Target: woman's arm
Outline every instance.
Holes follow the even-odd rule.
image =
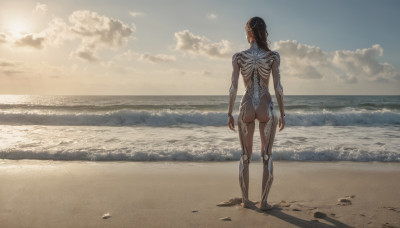
[[[239,53],[235,53],[232,58],[232,62],[233,70],[231,80],[231,85],[229,91],[230,98],[229,102],[228,115],[228,126],[231,130],[235,130],[234,118],[233,119],[232,113],[236,97],[237,93],[238,85],[239,72],[240,68],[237,60],[238,54]]]
[[[284,115],[285,117],[283,98],[283,88],[280,81],[280,74],[279,70],[280,62],[280,56],[278,52],[273,52],[275,53],[277,58],[274,61],[272,65],[272,74],[274,83],[275,95],[279,106],[281,117],[283,123],[284,125]],[[283,125],[280,129],[281,130],[283,129]]]
[[[240,68],[237,60],[238,53],[235,53],[232,58],[232,63],[233,69],[231,79],[231,85],[229,91],[230,98],[229,102],[228,115],[231,115],[233,110],[234,105],[237,93],[238,85],[239,72]]]

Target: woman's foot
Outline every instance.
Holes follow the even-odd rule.
[[[240,205],[244,208],[250,208],[250,201],[243,201]]]
[[[267,203],[261,203],[260,206],[260,210],[265,211],[271,210],[273,207],[273,206]]]

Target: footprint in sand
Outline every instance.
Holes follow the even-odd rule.
[[[271,206],[269,209],[279,208],[296,207],[296,208],[292,208],[293,211],[302,211],[298,208],[297,208],[297,204],[293,204],[298,201],[295,201],[287,202],[283,200],[282,201],[276,204],[276,203],[269,205]],[[241,205],[242,201],[242,198],[236,197],[234,198],[232,198],[227,201],[221,202],[217,204],[217,206],[222,207],[229,207],[237,205]],[[260,206],[261,206],[259,201],[250,201],[248,207],[251,208],[260,208]]]
[[[382,207],[385,209],[390,210],[395,212],[400,213],[400,208],[390,207]]]
[[[217,206],[222,207],[228,207],[238,205],[240,205],[242,201],[242,199],[240,198],[235,197],[237,198],[233,198],[227,201],[221,202],[218,204],[217,205]]]

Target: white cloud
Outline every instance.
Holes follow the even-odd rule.
[[[134,25],[130,26],[117,19],[101,15],[95,12],[84,10],[86,11],[74,11],[68,18],[68,24],[63,18],[55,18],[51,20],[46,29],[39,33],[24,34],[22,37],[18,37],[12,34],[0,33],[0,44],[5,43],[14,44],[20,47],[26,46],[41,49],[47,45],[53,45],[57,46],[63,43],[67,40],[75,40],[77,39],[81,41],[79,47],[70,54],[72,55],[91,62],[99,60],[97,53],[102,49],[118,49],[125,45],[133,32],[135,31]],[[44,6],[38,5],[39,8]]]
[[[318,47],[302,44],[294,40],[280,41],[274,43],[275,50],[279,52],[282,59],[282,70],[286,75],[296,77],[307,79],[336,78],[349,83],[354,83],[359,80],[378,81],[396,80],[400,79],[400,75],[391,64],[378,62],[377,57],[383,55],[383,49],[379,44],[375,44],[371,48],[359,49],[355,51],[345,50],[339,50],[330,53],[322,50]]]
[[[76,37],[70,30],[70,28],[68,24],[61,18],[53,18],[49,23],[47,27],[42,33],[43,35],[46,39],[46,43],[48,44],[57,46],[62,44],[67,40],[72,40],[76,38]]]
[[[160,54],[154,55],[147,53],[143,53],[139,58],[139,60],[146,61],[154,63],[165,63],[172,62],[176,61],[176,57],[171,55]]]
[[[46,4],[38,3],[36,3],[36,5],[34,9],[32,11],[33,14],[42,14],[42,15],[46,14],[46,13],[48,10],[48,8]]]
[[[212,19],[217,19],[217,15],[212,13],[211,13],[207,15],[207,18]]]
[[[182,30],[184,31],[175,32],[175,37],[177,41],[176,45],[176,49],[194,54],[201,54],[209,57],[226,58],[231,57],[232,53],[232,43],[227,40],[222,40],[219,42],[213,43],[209,41],[209,39],[203,36],[197,36],[193,34],[188,30]]]
[[[124,45],[128,40],[128,39],[133,32],[132,28],[119,20],[99,15],[98,13],[89,11],[74,11],[69,18],[70,25],[69,30],[78,38],[82,40],[81,45],[72,55],[91,62],[94,62],[98,60],[97,53],[99,49],[104,48],[118,49]]]
[[[130,12],[130,15],[133,17],[145,16],[146,14],[147,13],[136,11],[134,12]]]
[[[133,31],[130,27],[119,20],[104,16],[102,16],[95,12],[87,11],[75,11],[70,15],[69,20],[71,24],[70,28],[72,32],[78,35],[82,39],[91,43],[100,43],[109,47],[119,48],[126,42]]]

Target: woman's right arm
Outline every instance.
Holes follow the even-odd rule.
[[[238,87],[238,82],[240,69],[237,58],[238,57],[238,53],[235,53],[232,57],[232,65],[233,69],[231,79],[231,85],[229,91],[229,99],[228,116],[229,118],[228,125],[231,130],[234,130],[234,120],[232,114],[235,101],[237,93]]]

